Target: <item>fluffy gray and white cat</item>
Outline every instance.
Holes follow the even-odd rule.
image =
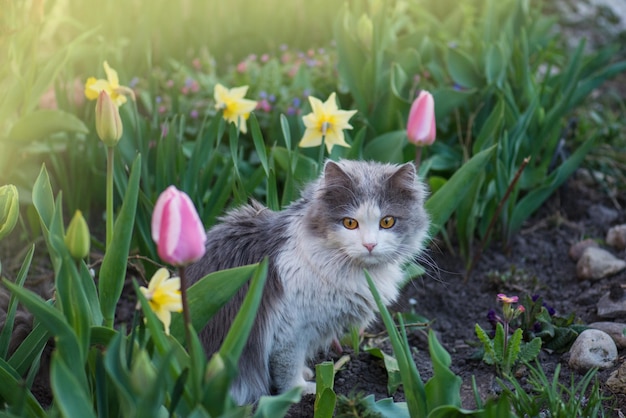
[[[265,257],[269,257],[269,272],[256,321],[239,362],[239,374],[230,392],[239,404],[255,402],[261,395],[283,392],[295,386],[302,386],[305,393],[315,393],[315,383],[306,381],[314,376],[305,363],[352,326],[365,327],[375,318],[376,306],[364,276],[364,269],[368,270],[386,305],[396,300],[403,277],[402,265],[420,253],[430,223],[423,206],[426,193],[412,164],[397,165],[343,160],[339,162],[327,161],[323,175],[304,190],[301,198],[280,212],[272,211],[256,202],[231,211],[208,232],[206,256],[186,269],[191,282],[196,281],[210,272],[259,262]],[[209,356],[218,350],[244,298],[248,286],[244,286],[211,320],[199,336]]]

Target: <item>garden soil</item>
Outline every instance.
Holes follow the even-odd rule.
[[[474,375],[482,399],[493,395],[497,386],[493,367],[474,359],[477,348],[474,328],[476,323],[490,330],[487,313],[491,309],[500,309],[495,297],[499,293],[522,296],[538,294],[564,318],[573,312],[581,323],[597,322],[596,304],[612,285],[626,284],[626,272],[594,282],[579,280],[576,275],[576,264],[567,256],[570,245],[586,237],[602,241],[611,226],[626,222],[625,198],[611,199],[595,185],[586,184],[576,175],[551,197],[524,225],[506,247],[496,237],[485,250],[469,276],[465,278],[465,264],[453,242],[450,249],[443,241],[435,240],[421,259],[427,272],[407,284],[392,311],[414,312],[428,319],[429,326],[452,357],[451,370],[463,379],[461,398],[465,408],[475,407],[471,382]],[[397,401],[405,400],[401,387],[391,395],[387,391],[387,374],[382,361],[362,349],[357,354],[345,345],[342,353],[331,352],[321,355],[316,361],[349,359],[336,374],[334,389],[338,395],[353,396],[357,394],[374,395],[377,400],[392,396]],[[408,337],[419,372],[425,381],[432,375],[425,328],[409,330]],[[578,380],[582,375],[568,367],[567,354],[553,354],[542,351],[538,359],[550,378],[557,365],[561,365],[561,382],[569,386],[571,376]],[[606,405],[607,416],[619,416],[619,410],[626,413],[626,394],[611,394],[604,383],[614,368],[597,373],[604,393],[613,397]],[[381,348],[388,353],[392,353],[384,328],[379,322],[365,332],[362,344]],[[136,303],[129,279],[119,306],[118,321],[129,321]],[[314,396],[306,396],[289,410],[288,417],[313,417]],[[33,393],[45,405],[51,401],[47,373],[41,373],[34,383]],[[626,252],[611,251],[621,258],[626,258]],[[619,364],[623,361],[624,352],[620,352]]]

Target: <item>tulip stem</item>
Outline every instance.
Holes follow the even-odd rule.
[[[420,164],[421,162],[422,150],[422,146],[417,146],[416,148],[415,163],[415,167],[416,171],[419,171]]]
[[[181,301],[182,299],[183,316],[187,346],[188,351],[191,352],[192,348],[191,333],[190,334],[191,320],[190,313],[188,305],[187,294],[186,290],[187,288],[185,276],[185,267],[180,265],[179,270],[180,283]]]
[[[106,189],[106,251],[109,247],[113,236],[113,177],[114,155],[114,147],[107,147],[107,166]]]

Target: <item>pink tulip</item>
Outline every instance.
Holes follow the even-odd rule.
[[[434,101],[433,97],[429,92],[422,90],[411,106],[407,126],[407,132],[408,140],[418,146],[430,145],[435,141],[436,135],[436,126],[434,110]]]
[[[152,236],[157,245],[158,254],[163,261],[176,266],[184,266],[200,259],[205,253],[206,232],[191,200],[188,195],[171,185],[157,199],[152,218]]]

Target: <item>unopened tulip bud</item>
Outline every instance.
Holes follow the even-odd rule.
[[[435,141],[436,135],[436,126],[434,108],[434,100],[432,95],[426,91],[421,91],[413,103],[410,109],[407,126],[407,132],[408,140],[416,145],[421,146],[430,145]]]
[[[17,189],[14,185],[7,185],[0,187],[0,239],[9,234],[13,229],[17,223],[19,212],[19,197]]]
[[[76,260],[84,259],[89,254],[90,248],[90,234],[88,226],[80,210],[77,210],[70,223],[67,229],[65,237],[65,243],[71,255]]]
[[[357,34],[360,41],[366,49],[370,49],[372,46],[373,28],[373,24],[371,19],[365,14],[362,14],[357,23]]]
[[[184,266],[200,259],[205,253],[206,232],[193,204],[188,195],[171,185],[158,198],[154,208],[151,225],[152,229],[152,236],[157,245],[157,252],[163,261],[176,266]]]
[[[96,128],[98,135],[107,147],[114,147],[119,141],[123,132],[123,128],[118,108],[109,95],[104,90],[99,93],[96,105]]]

